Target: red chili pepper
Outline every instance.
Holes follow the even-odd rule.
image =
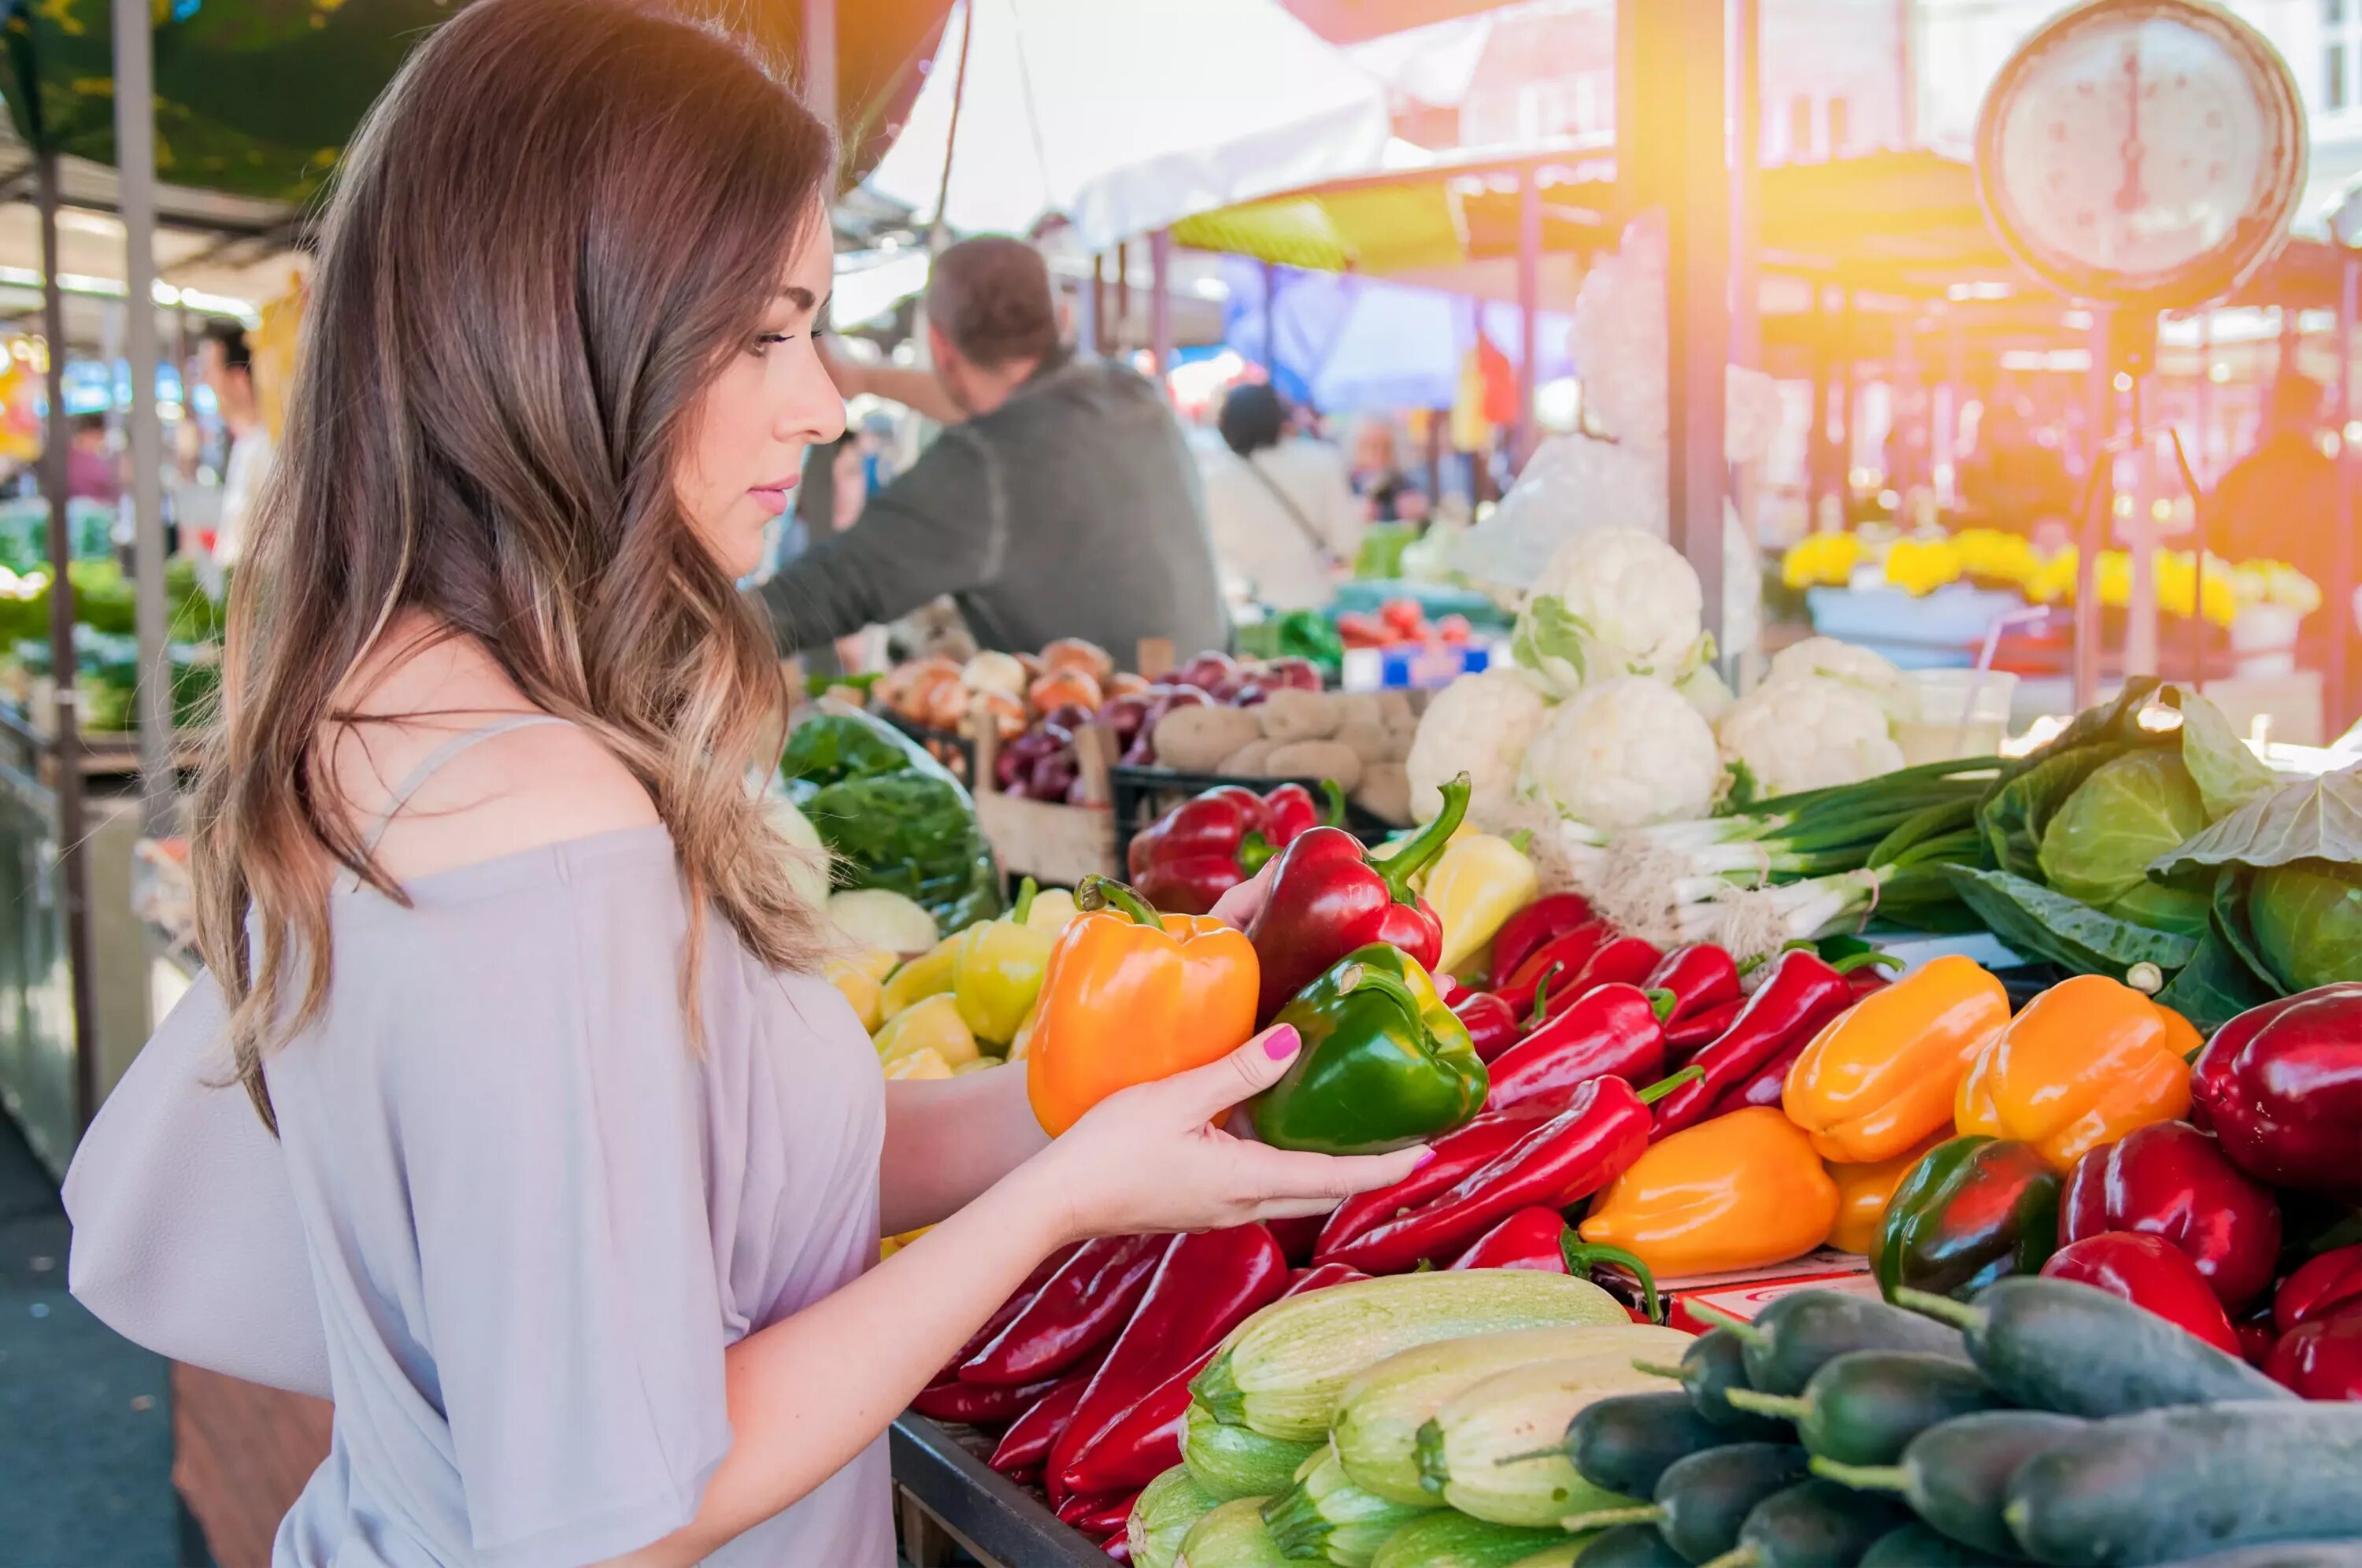
[[[2306,1321],[2341,1309],[2352,1303],[2362,1302],[2362,1242],[2323,1252],[2296,1269],[2279,1286],[2273,1303],[2273,1328],[2283,1334]]]
[[[1191,1381],[1213,1358],[1220,1347],[1210,1343],[1117,1419],[1065,1469],[1064,1475],[1070,1491],[1109,1493],[1142,1486],[1181,1460]],[[1280,1298],[1368,1277],[1340,1264],[1291,1272]]]
[[[956,1379],[960,1367],[984,1349],[1039,1293],[1047,1283],[1080,1248],[1082,1243],[1069,1243],[1049,1253],[995,1311],[944,1368],[939,1371],[934,1381],[939,1385]]]
[[[1637,937],[1616,937],[1600,946],[1578,970],[1549,979],[1547,998],[1538,987],[1531,1021],[1536,1025],[1573,1005],[1598,986],[1615,984],[1639,987],[1659,966],[1663,955],[1655,945]]]
[[[1645,990],[1667,990],[1674,998],[1666,1021],[1671,1025],[1720,1006],[1742,1001],[1740,977],[1735,961],[1724,948],[1712,944],[1696,944],[1673,948],[1639,982]]]
[[[2278,1341],[2263,1367],[2266,1374],[2308,1400],[2362,1400],[2362,1303],[2350,1303],[2326,1315],[2307,1320]]]
[[[1606,984],[1593,988],[1563,1010],[1558,1012],[1492,1063],[1487,1110],[1505,1110],[1536,1099],[1565,1103],[1570,1092],[1584,1081],[1613,1074],[1631,1081],[1651,1081],[1661,1075],[1665,1055],[1664,1033],[1653,1003],[1647,995],[1630,984]]]
[[[1073,1416],[1097,1368],[1071,1371],[1010,1425],[987,1462],[992,1470],[1014,1479],[1029,1482],[1038,1475],[1053,1443]]]
[[[1856,1001],[1893,983],[1893,979],[1873,965],[1866,965],[1848,972],[1849,982]]]
[[[1409,1176],[1396,1183],[1347,1198],[1332,1212],[1320,1234],[1313,1253],[1315,1267],[1337,1266],[1332,1261],[1337,1250],[1379,1224],[1409,1211],[1499,1157],[1562,1107],[1539,1099],[1505,1110],[1492,1110],[1429,1144],[1429,1158]]]
[[[1558,1209],[1537,1206],[1518,1210],[1485,1235],[1446,1267],[1448,1271],[1490,1268],[1526,1269],[1586,1277],[1595,1263],[1613,1263],[1632,1274],[1642,1290],[1645,1312],[1652,1322],[1660,1318],[1661,1309],[1653,1277],[1646,1264],[1629,1252],[1605,1244],[1583,1242]]]
[[[1434,911],[1408,887],[1408,878],[1441,852],[1464,815],[1470,785],[1464,774],[1444,786],[1442,812],[1387,859],[1372,861],[1360,841],[1342,829],[1315,827],[1281,850],[1264,903],[1247,929],[1261,965],[1260,1018],[1266,1020],[1346,954],[1374,942],[1389,943],[1431,971],[1441,957],[1441,931]]]
[[[2060,1240],[2069,1243],[2106,1231],[2129,1231],[2156,1234],[2189,1256],[2227,1311],[2235,1312],[2260,1297],[2271,1284],[2281,1235],[2281,1214],[2272,1193],[2231,1165],[2214,1138],[2182,1121],[2149,1124],[2081,1156],[2070,1173],[2061,1198]]]
[[[1523,1032],[1520,1020],[1505,1000],[1491,993],[1474,992],[1451,1004],[1451,1010],[1467,1027],[1477,1055],[1488,1064],[1518,1043]]]
[[[1137,1310],[1117,1340],[1049,1456],[1043,1472],[1053,1501],[1082,1487],[1073,1473],[1076,1462],[1126,1413],[1183,1366],[1217,1343],[1236,1324],[1283,1292],[1288,1266],[1276,1240],[1260,1223],[1177,1236],[1166,1250]]]
[[[1103,1540],[1111,1534],[1124,1530],[1140,1492],[1136,1489],[1129,1492],[1109,1495],[1074,1494],[1057,1507],[1057,1517],[1077,1531],[1095,1540]]]
[[[2278,1340],[2269,1309],[2260,1309],[2234,1322],[2234,1331],[2239,1341],[2242,1357],[2249,1364],[2260,1369],[2266,1363]]]
[[[1701,1049],[1716,1041],[1737,1018],[1746,1004],[1742,998],[1704,1010],[1687,1019],[1668,1025],[1665,1032],[1670,1056],[1678,1058]]]
[[[1589,921],[1545,943],[1513,968],[1506,969],[1507,977],[1494,988],[1521,1019],[1532,1010],[1537,993],[1546,976],[1553,977],[1553,988],[1562,989],[1561,983],[1576,977],[1595,954],[1615,937],[1614,931],[1602,922]],[[1496,956],[1496,976],[1505,972]]]
[[[1649,1103],[1681,1081],[1677,1078],[1637,1092],[1621,1077],[1597,1077],[1582,1084],[1568,1110],[1534,1129],[1509,1150],[1407,1215],[1386,1220],[1337,1249],[1333,1257],[1374,1275],[1406,1272],[1421,1262],[1447,1258],[1468,1247],[1500,1220],[1522,1208],[1538,1206],[1561,1210],[1606,1187],[1645,1152],[1649,1134]]]
[[[1542,946],[1593,920],[1589,902],[1575,893],[1562,892],[1542,896],[1508,917],[1493,937],[1493,972],[1499,977],[1513,976],[1522,963]]]
[[[1112,1536],[1101,1543],[1102,1549],[1111,1562],[1120,1564],[1130,1564],[1132,1561],[1127,1528],[1127,1532]]]
[[[2070,1280],[2093,1286],[2174,1323],[2232,1356],[2242,1353],[2239,1339],[2210,1286],[2186,1254],[2157,1234],[2133,1231],[2109,1231],[2085,1237],[2056,1251],[2039,1270],[2041,1276]]]
[[[2244,1172],[2267,1183],[2326,1193],[2348,1203],[2362,1203],[2362,981],[2320,987],[2249,1010],[2221,1028],[2200,1054],[2192,1071],[2193,1122],[2218,1136],[2224,1154]]]
[[[1058,1386],[1056,1378],[1015,1387],[966,1383],[945,1377],[922,1389],[911,1401],[911,1409],[933,1419],[976,1425],[998,1424],[1016,1419]]]
[[[1783,1103],[1785,1081],[1790,1070],[1818,1032],[1818,1029],[1799,1032],[1783,1044],[1772,1059],[1722,1094],[1699,1120],[1705,1121],[1738,1110],[1764,1106],[1778,1106]]]
[[[1291,1266],[1300,1266],[1309,1262],[1330,1215],[1316,1215],[1271,1220],[1264,1222]]]
[[[1808,1040],[1815,1031],[1853,1004],[1846,976],[1804,947],[1783,954],[1770,976],[1722,1035],[1699,1052],[1691,1064],[1702,1069],[1702,1077],[1667,1096],[1656,1108],[1656,1136],[1661,1137],[1703,1121],[1724,1094],[1749,1078],[1800,1036]]]
[[[1120,1236],[1087,1242],[993,1341],[959,1368],[962,1381],[1008,1386],[1030,1383],[1069,1371],[1116,1336],[1133,1313],[1171,1240],[1164,1236]]]

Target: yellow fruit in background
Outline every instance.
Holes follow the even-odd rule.
[[[842,962],[833,962],[823,966],[822,976],[844,996],[866,1032],[875,1033],[884,1020],[882,1005],[882,984],[878,978]]]
[[[884,1017],[889,1021],[926,998],[949,991],[953,984],[959,935],[944,939],[928,952],[901,965],[886,979],[881,1002]]]
[[[948,1079],[954,1076],[954,1071],[939,1052],[931,1047],[923,1047],[907,1053],[883,1064],[883,1077],[889,1080]]]
[[[890,1063],[914,1052],[932,1049],[950,1067],[976,1059],[981,1054],[974,1035],[961,1016],[955,999],[947,991],[923,998],[889,1019],[873,1039],[881,1062]]]
[[[953,1076],[957,1077],[991,1069],[1005,1065],[1001,1058],[988,1055],[980,1055],[975,1059],[961,1064],[953,1069]]]

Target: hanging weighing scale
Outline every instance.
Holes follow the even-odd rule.
[[[2143,448],[2139,383],[2154,359],[2158,314],[2196,309],[2223,299],[2249,279],[2283,247],[2304,187],[2307,124],[2296,84],[2279,52],[2247,24],[2208,0],[2092,0],[2052,19],[2025,40],[2003,67],[1981,105],[1975,137],[1975,174],[1981,203],[1996,237],[2019,264],[2103,322],[2093,371],[2108,377],[2111,436],[2098,449],[2081,511],[2074,652],[2075,706],[2090,707],[2097,688],[2100,620],[2095,569],[2113,509],[2114,458]],[[2155,599],[2146,546],[2135,577],[2148,585],[2146,639],[2154,649]],[[2176,433],[2171,444],[2194,506],[2198,489]],[[2192,626],[2202,629],[2203,537]]]

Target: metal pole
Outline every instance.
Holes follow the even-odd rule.
[[[837,118],[837,0],[803,0],[802,12],[803,53],[801,94],[805,106],[824,124],[834,126]]]
[[[54,763],[50,783],[57,801],[59,842],[56,873],[61,885],[68,986],[72,1002],[77,1124],[86,1127],[96,1112],[100,1093],[91,952],[88,883],[73,628],[73,594],[68,568],[73,555],[67,514],[69,436],[64,396],[65,336],[56,218],[59,201],[56,153],[41,153],[37,160],[48,410],[42,467],[49,504],[49,554],[52,577],[50,604]]]
[[[1829,491],[1830,444],[1828,435],[1833,381],[1832,318],[1827,307],[1828,289],[1817,280],[1813,284],[1813,298],[1810,320],[1811,370],[1811,406],[1806,446],[1808,528],[1818,531],[1822,499]]]
[[[1732,360],[1744,367],[1760,368],[1762,359],[1758,225],[1761,116],[1761,54],[1760,0],[1731,0],[1733,146],[1731,186]]]
[[[1087,341],[1089,350],[1094,356],[1105,357],[1109,337],[1108,321],[1104,255],[1096,251],[1093,255],[1090,290],[1089,329]]]
[[[167,645],[166,566],[161,509],[161,447],[156,399],[159,337],[154,294],[155,166],[151,26],[147,0],[113,0],[118,201],[125,227],[127,349],[131,384],[129,431],[134,538],[134,592],[138,668],[136,697],[147,833],[160,837],[172,829],[178,783],[173,766],[173,705]]]
[[[1262,269],[1264,290],[1264,362],[1267,376],[1275,381],[1278,367],[1276,343],[1279,271],[1275,264],[1265,260]]]
[[[1151,349],[1155,376],[1161,389],[1170,395],[1166,379],[1171,370],[1174,347],[1169,299],[1171,243],[1169,230],[1160,228],[1150,234],[1149,242],[1152,297],[1150,302]]]
[[[2337,327],[2339,437],[2332,584],[2329,595],[2331,616],[2327,679],[2328,734],[2336,736],[2351,722],[2357,699],[2350,681],[2356,640],[2356,515],[2355,491],[2358,469],[2348,434],[2355,421],[2353,352],[2357,313],[2362,313],[2362,260],[2350,252],[2343,258]]]
[[[1129,242],[1120,241],[1117,244],[1114,282],[1116,299],[1116,324],[1115,343],[1119,352],[1124,351],[1130,341],[1131,293],[1129,283]]]
[[[1539,169],[1528,168],[1520,177],[1517,276],[1519,313],[1520,348],[1518,417],[1513,434],[1512,460],[1520,470],[1535,447],[1540,271],[1542,234],[1541,201]]]
[[[2108,309],[2094,308],[2090,334],[2091,425],[2087,444],[2092,456],[2085,506],[2079,522],[2072,674],[2073,704],[2079,713],[2096,702],[2100,674],[2102,613],[2097,592],[2097,558],[2105,542],[2114,507],[2113,453],[2108,438],[2114,408]]]

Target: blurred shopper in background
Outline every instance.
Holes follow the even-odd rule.
[[[229,444],[223,469],[221,500],[212,554],[225,565],[237,560],[256,500],[271,458],[271,441],[263,422],[253,380],[253,356],[244,328],[234,322],[216,321],[208,326],[200,352],[200,374],[212,393]]]
[[[1243,384],[1229,391],[1217,419],[1222,445],[1208,452],[1204,469],[1207,513],[1218,559],[1226,574],[1243,581],[1254,601],[1276,610],[1325,607],[1332,598],[1336,582],[1353,562],[1363,530],[1362,508],[1352,491],[1343,455],[1327,443],[1290,433],[1289,410],[1268,384]]]
[[[2334,575],[2338,460],[2330,455],[2323,384],[2304,376],[2280,376],[2268,392],[2259,440],[2254,448],[2223,473],[2202,511],[2207,547],[2234,560],[2262,558],[2282,561],[2300,569],[2327,591]]]
[[[1400,467],[1398,435],[1391,421],[1374,416],[1364,419],[1355,430],[1352,479],[1353,491],[1363,500],[1364,519],[1370,523],[1424,522],[1429,512],[1429,497]]]
[[[67,458],[68,496],[93,501],[111,506],[117,503],[123,490],[121,459],[109,449],[105,417],[100,414],[73,415]]]
[[[1996,398],[1986,405],[1978,422],[1974,449],[1959,466],[1957,484],[1969,522],[2025,535],[2042,547],[2058,548],[2072,542],[2077,525],[2075,488],[2061,451],[2040,437],[2029,402],[2023,398]]]

